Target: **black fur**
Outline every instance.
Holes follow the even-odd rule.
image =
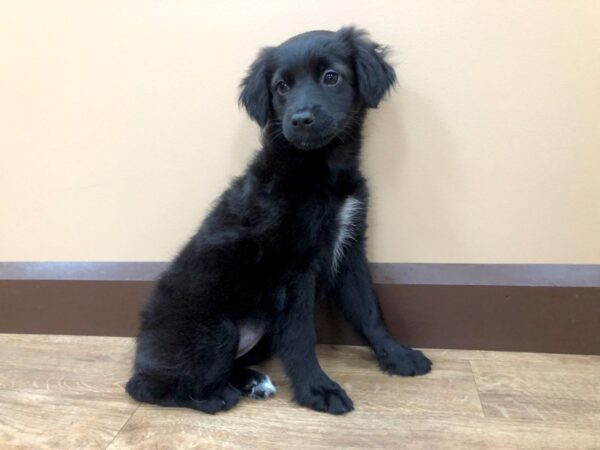
[[[385,60],[385,50],[368,39],[365,33],[350,27],[335,32],[317,31],[296,36],[277,47],[263,49],[243,81],[240,102],[263,129],[263,146],[242,176],[236,179],[220,198],[199,229],[161,277],[142,313],[133,376],[127,384],[127,392],[137,400],[167,406],[184,406],[211,413],[231,408],[253,383],[260,382],[262,375],[246,368],[274,355],[280,358],[292,382],[295,402],[314,409],[340,415],[353,409],[353,404],[342,388],[323,372],[315,355],[314,302],[331,298],[356,331],[366,338],[385,372],[402,375],[420,375],[430,371],[431,362],[420,352],[401,346],[390,337],[383,324],[369,276],[365,251],[367,187],[359,169],[361,129],[367,108],[375,108],[396,81],[393,69]],[[350,196],[358,207],[352,210],[350,234],[340,247],[337,239],[344,221],[339,212]],[[239,357],[240,333],[249,337],[248,329],[261,329],[262,337],[250,351]],[[334,247],[338,255],[334,262]]]

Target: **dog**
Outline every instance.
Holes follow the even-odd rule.
[[[353,403],[344,390],[321,369],[315,353],[314,304],[325,299],[335,304],[356,332],[371,346],[381,369],[387,373],[408,376],[429,373],[432,362],[419,351],[402,346],[393,339],[384,326],[368,270],[365,243],[368,196],[366,182],[360,171],[361,129],[368,109],[376,108],[396,82],[395,71],[386,60],[387,49],[371,41],[367,33],[351,26],[334,31],[312,31],[298,35],[277,46],[262,49],[241,84],[240,104],[262,129],[262,146],[242,176],[236,178],[218,200],[197,231],[158,280],[142,312],[133,373],[125,388],[135,400],[165,406],[187,407],[212,414],[232,408],[242,396],[265,399],[276,391],[269,377],[248,367],[276,355],[292,383],[294,401],[308,408],[333,414],[343,414],[353,410]]]

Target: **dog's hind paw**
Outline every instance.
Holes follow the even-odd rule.
[[[185,405],[209,414],[213,414],[231,409],[239,400],[241,392],[232,386],[227,386],[222,389],[214,392],[209,397],[202,399],[189,398],[190,405]]]
[[[268,375],[263,375],[264,378],[256,384],[252,385],[249,390],[248,397],[256,399],[265,399],[275,395],[276,389]]]
[[[236,387],[243,395],[255,399],[265,399],[273,396],[276,392],[276,388],[273,384],[269,376],[248,368],[243,368],[235,371],[231,380],[232,385]]]

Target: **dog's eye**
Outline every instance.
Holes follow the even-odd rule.
[[[278,94],[283,95],[287,94],[289,92],[290,88],[288,84],[287,84],[283,81],[279,81],[276,86],[276,91],[277,89]]]
[[[336,85],[339,81],[339,74],[333,71],[328,71],[324,74],[323,79],[323,83],[330,86]]]

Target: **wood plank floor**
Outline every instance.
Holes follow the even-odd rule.
[[[346,346],[320,346],[318,352],[323,367],[353,398],[356,410],[346,416],[336,417],[303,409],[292,404],[289,384],[275,360],[263,366],[280,390],[275,397],[265,401],[244,399],[230,412],[211,416],[185,409],[163,408],[137,404],[125,395],[123,386],[128,377],[133,351],[133,340],[127,338],[17,335],[0,335],[0,449],[17,448],[169,449],[176,448],[336,449],[419,448],[427,449],[450,448],[498,449],[527,448],[600,448],[600,357],[476,351],[427,350],[435,369],[425,377],[405,378],[387,376],[379,371],[368,348]]]

